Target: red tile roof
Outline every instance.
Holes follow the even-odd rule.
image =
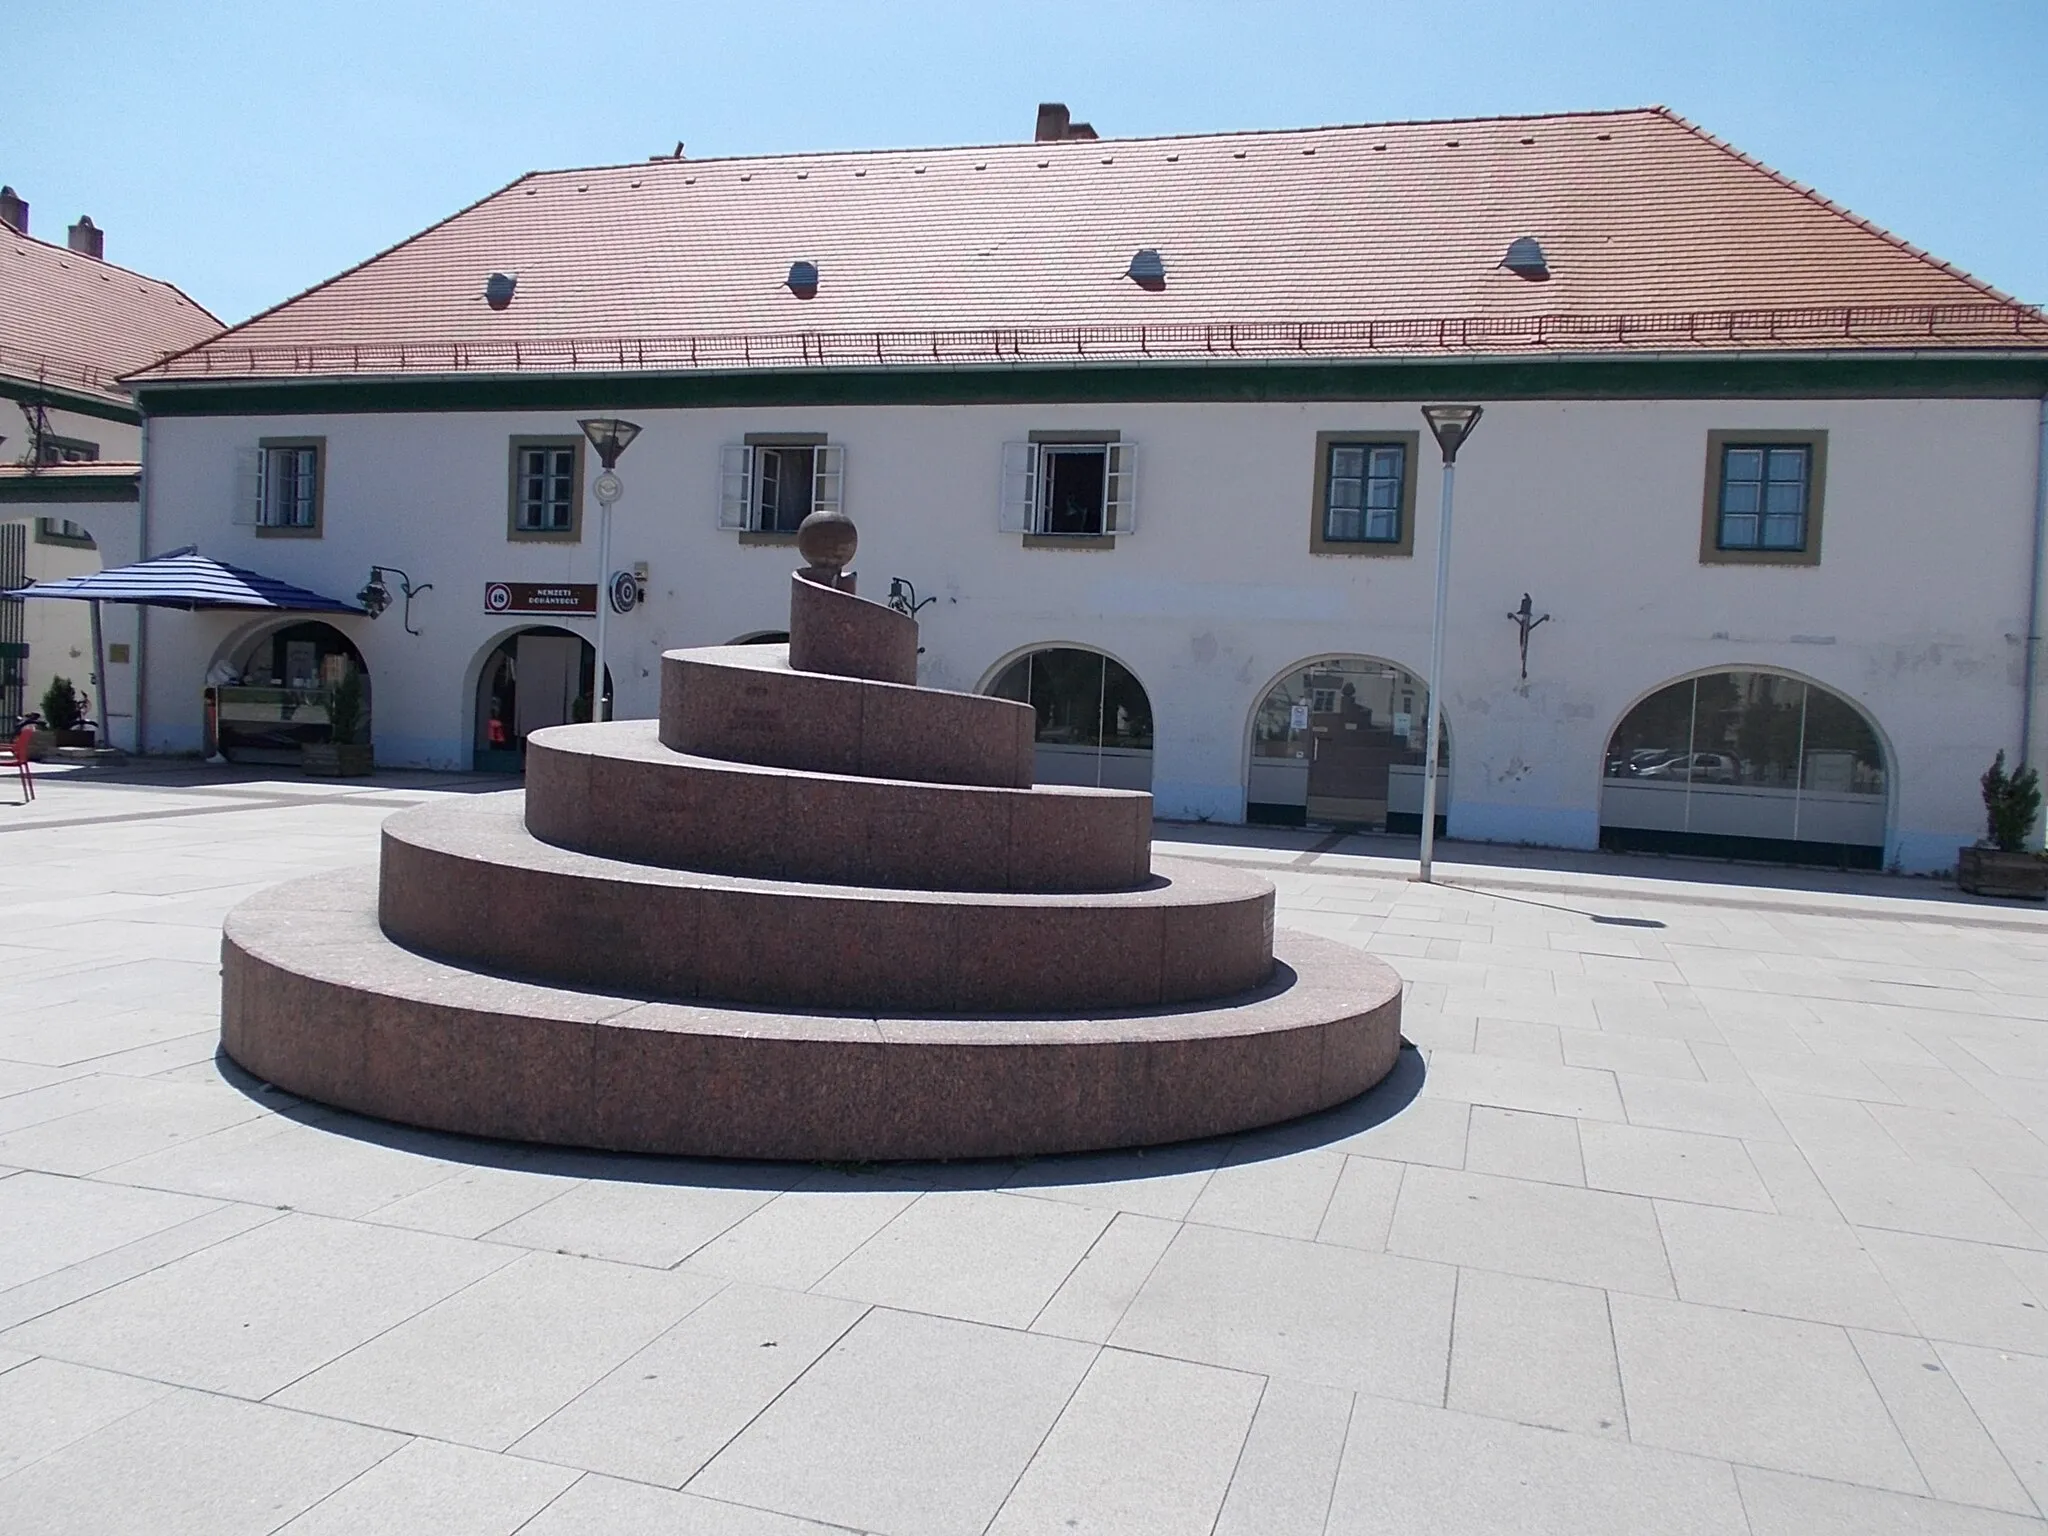
[[[0,377],[131,403],[117,379],[219,332],[223,323],[169,283],[0,227]]]
[[[395,248],[150,372],[155,377],[630,370],[1159,357],[1611,352],[1618,350],[2048,346],[2048,319],[1797,186],[1661,108],[1619,112],[1196,136],[645,163],[529,175]],[[1534,283],[1500,268],[1512,239],[1539,239],[1552,276]],[[1141,247],[1162,253],[1166,283],[1148,292],[1124,274]],[[486,305],[483,284],[494,270],[517,275],[517,295],[503,312]],[[785,281],[799,259],[820,267],[815,298],[798,298]]]

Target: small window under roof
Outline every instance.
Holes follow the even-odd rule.
[[[816,263],[806,260],[797,260],[791,264],[787,279],[787,285],[795,296],[801,299],[807,299],[815,296],[819,285],[819,269]]]
[[[1499,266],[1528,281],[1546,281],[1551,276],[1541,244],[1533,237],[1525,236],[1513,240]]]
[[[493,272],[488,277],[484,286],[484,296],[489,307],[495,311],[502,311],[508,308],[514,297],[517,285],[517,277],[501,272]]]
[[[1164,289],[1166,276],[1163,259],[1159,251],[1153,248],[1143,248],[1133,255],[1126,274],[1141,287],[1151,291],[1158,291]]]

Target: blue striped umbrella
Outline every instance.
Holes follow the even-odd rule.
[[[123,603],[175,609],[246,609],[358,614],[366,611],[355,604],[323,596],[280,579],[243,569],[199,554],[196,547],[188,547],[130,565],[86,575],[38,583],[0,595],[18,598],[60,598]]]

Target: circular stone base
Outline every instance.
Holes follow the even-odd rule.
[[[1261,989],[1194,1008],[1031,1018],[874,1017],[667,1003],[538,985],[464,970],[396,946],[378,928],[375,869],[297,880],[250,898],[228,916],[223,943],[223,1047],[243,1068],[299,1096],[421,1127],[501,1138],[649,1153],[824,1161],[1014,1156],[1138,1146],[1234,1132],[1323,1109],[1363,1092],[1392,1070],[1398,1052],[1402,982],[1387,965],[1347,946],[1290,931],[1276,934],[1274,978]]]

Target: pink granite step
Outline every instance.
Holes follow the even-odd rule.
[[[563,848],[640,863],[760,878],[906,888],[1035,892],[1105,891],[1136,886],[1150,877],[1151,797],[1143,792],[1051,787],[1024,790],[818,774],[676,753],[661,744],[652,720],[546,728],[527,738],[525,822],[534,836]]]
[[[231,912],[223,935],[223,1047],[244,1069],[291,1092],[361,1113],[450,1132],[638,1152],[809,1160],[1021,1156],[1142,1145],[1234,1132],[1326,1108],[1368,1089],[1393,1067],[1399,1048],[1400,980],[1386,965],[1354,949],[1293,932],[1277,936],[1278,964],[1266,985],[1202,1008],[997,1019],[790,1013],[639,1000],[616,992],[576,991],[475,974],[396,946],[378,927],[375,870],[361,869],[300,880],[260,893]]]
[[[1023,789],[1032,786],[1035,720],[1031,706],[1007,700],[791,669],[787,645],[711,647],[668,652],[663,656],[659,739],[672,750],[707,757],[814,772]]]
[[[527,831],[517,791],[436,802],[392,815],[384,824],[381,914],[386,932],[401,944],[460,963],[572,986],[601,986],[663,998],[708,998],[773,1006],[936,1012],[1044,1012],[1150,1006],[1228,995],[1263,983],[1270,969],[1273,893],[1269,882],[1249,871],[1188,861],[1159,860],[1145,885],[1114,892],[1035,894],[890,889],[731,877],[613,860],[544,843]]]
[[[792,576],[788,652],[791,666],[797,670],[915,685],[918,678],[918,626],[911,616],[857,596],[851,586],[833,587],[801,571]]]

